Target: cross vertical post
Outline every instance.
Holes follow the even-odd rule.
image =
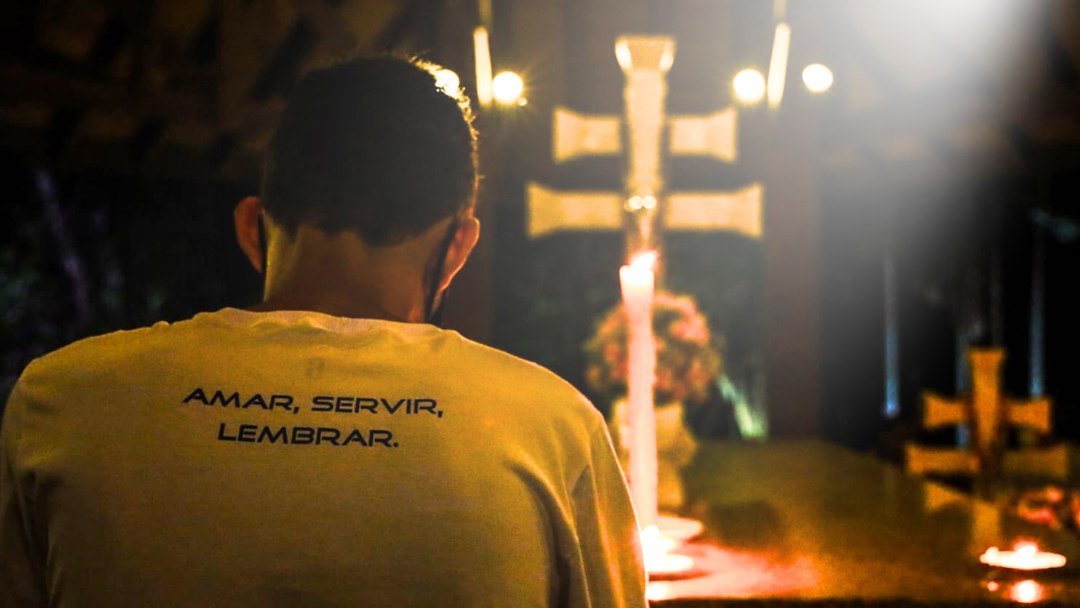
[[[617,39],[615,47],[617,60],[625,75],[624,97],[629,145],[626,184],[626,209],[629,213],[627,248],[629,257],[636,251],[659,248],[659,222],[663,185],[661,155],[667,91],[666,76],[674,61],[675,43],[670,37],[631,37],[625,36]]]
[[[563,231],[625,230],[628,257],[638,250],[659,248],[662,229],[696,231],[734,231],[751,238],[761,238],[763,187],[757,182],[735,191],[666,192],[663,168],[664,150],[675,156],[706,156],[728,164],[736,161],[737,112],[731,107],[707,115],[673,116],[666,115],[667,74],[674,62],[675,42],[671,37],[628,35],[616,39],[615,54],[625,77],[624,95],[625,115],[583,115],[557,106],[553,118],[553,158],[559,164],[585,156],[614,156],[626,151],[627,160],[623,191],[556,191],[531,182],[527,187],[527,234],[532,239]]]

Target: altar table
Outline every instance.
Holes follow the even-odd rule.
[[[1043,605],[1080,605],[1080,538],[1070,532],[1058,532],[1019,521],[1001,508],[915,476],[872,457],[822,442],[705,443],[685,476],[688,504],[683,513],[704,521],[705,534],[682,552],[696,558],[702,574],[688,579],[652,581],[648,592],[654,606],[765,606],[770,605],[859,606],[935,605],[973,606],[1039,602]],[[991,545],[1009,549],[1019,539],[1035,540],[1041,548],[1064,554],[1070,563],[1051,574],[1003,575],[979,563],[978,556]]]

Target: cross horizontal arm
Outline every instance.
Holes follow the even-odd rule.
[[[1069,477],[1070,465],[1070,450],[1068,444],[1061,444],[1046,448],[1036,448],[1024,450],[1008,451],[1003,456],[1002,468],[1008,474],[1043,477],[1065,481]]]
[[[960,424],[969,423],[969,413],[961,402],[948,399],[937,394],[929,392],[923,392],[924,411],[923,424],[928,429]]]
[[[549,189],[534,183],[529,183],[527,187],[527,202],[528,210],[527,231],[529,238],[536,238],[560,231],[575,231],[620,230],[623,226],[622,196],[614,192],[592,191],[580,191],[564,192]]]
[[[755,183],[740,190],[729,192],[692,192],[672,193],[666,197],[664,207],[664,226],[670,230],[725,231],[735,231],[752,238],[760,238],[763,233],[763,188],[761,184]]]
[[[555,162],[562,163],[581,156],[613,156],[619,154],[622,148],[621,135],[621,119],[616,116],[579,114],[563,108],[557,107],[554,112],[553,121],[553,154]]]
[[[722,161],[731,163],[737,160],[737,111],[732,107],[708,115],[694,116],[676,116],[669,119],[669,150],[673,155],[710,156]]]
[[[1052,428],[1052,411],[1051,400],[1046,397],[1025,401],[1010,400],[1006,402],[1008,422],[1013,425],[1020,425],[1033,428],[1044,434],[1050,433]]]
[[[907,470],[915,474],[938,473],[966,474],[973,475],[977,473],[979,469],[978,457],[973,451],[953,448],[931,448],[909,443],[905,447]]]

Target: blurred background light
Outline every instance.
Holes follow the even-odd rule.
[[[486,28],[482,26],[474,29],[474,57],[476,76],[477,98],[482,106],[487,106],[491,104],[493,97],[492,67],[488,32]]]
[[[791,28],[787,23],[781,22],[776,25],[774,36],[774,41],[767,80],[767,94],[769,107],[774,109],[779,107],[783,97],[791,42]]]
[[[1036,581],[1028,579],[1016,583],[1010,587],[1009,594],[1009,598],[1015,602],[1026,604],[1035,603],[1041,601],[1044,596],[1044,587]]]
[[[492,81],[492,91],[495,101],[503,105],[522,105],[524,89],[524,82],[520,75],[511,71],[504,71],[497,73]]]
[[[806,66],[803,70],[802,77],[804,83],[808,90],[814,93],[822,93],[828,91],[832,86],[834,82],[834,77],[832,71],[825,65],[819,63],[815,63]]]
[[[737,73],[733,80],[733,87],[736,99],[745,104],[754,104],[759,102],[763,99],[766,89],[766,83],[765,78],[761,72],[752,68],[748,68]]]

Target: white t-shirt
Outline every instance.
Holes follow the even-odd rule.
[[[87,339],[36,360],[25,371],[9,399],[0,442],[0,606],[118,607],[123,606],[319,606],[644,606],[644,579],[632,507],[601,416],[575,389],[543,368],[428,325],[342,318],[302,311],[259,313],[227,309],[185,321]]]

